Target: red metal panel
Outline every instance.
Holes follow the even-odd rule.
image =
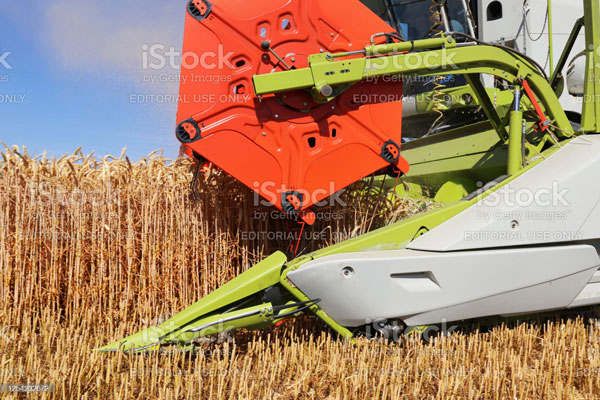
[[[253,93],[252,75],[281,71],[286,68],[273,54],[261,48],[261,42],[268,40],[272,48],[292,68],[308,67],[307,55],[325,51],[336,52],[361,49],[368,45],[372,34],[393,30],[357,0],[268,0],[258,1],[236,0],[193,0],[188,5],[186,16],[179,102],[177,115],[180,139],[191,149],[248,186],[280,209],[294,215],[354,182],[391,164],[381,155],[384,149],[389,149],[387,156],[397,156],[401,142],[402,84],[361,82],[327,104],[318,104],[307,91],[301,91],[264,97],[261,102]],[[400,156],[393,163],[405,173],[409,165]]]

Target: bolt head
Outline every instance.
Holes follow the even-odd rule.
[[[325,97],[330,97],[333,93],[333,88],[329,85],[324,85],[320,90],[320,94]]]
[[[353,277],[354,273],[354,269],[350,266],[347,266],[343,268],[341,272],[342,272],[342,277],[349,279]]]
[[[261,47],[264,51],[269,50],[270,46],[270,42],[267,40],[261,42]]]

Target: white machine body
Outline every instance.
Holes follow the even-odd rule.
[[[547,16],[548,8],[548,0],[478,0],[478,15],[479,39],[487,42],[508,44],[532,58],[544,68],[547,74],[550,74],[549,20]],[[556,64],[577,20],[583,16],[584,12],[582,2],[570,0],[552,0],[552,21],[553,59]],[[572,95],[566,89],[560,98],[561,104],[565,110],[581,114],[582,105],[577,95]],[[585,34],[583,28],[574,46],[572,56],[568,60],[568,65],[576,55],[585,49]],[[490,78],[486,80],[486,85],[491,87],[494,81]],[[585,57],[581,58],[585,65]]]
[[[310,261],[287,276],[308,297],[321,299],[320,305],[324,311],[344,326],[362,326],[377,320],[400,320],[408,325],[425,325],[495,315],[510,315],[570,308],[600,303],[600,185],[600,135],[588,135],[571,141],[549,157],[462,212],[411,242],[405,250],[383,251],[339,254]]]

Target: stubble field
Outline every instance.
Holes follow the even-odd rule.
[[[0,384],[52,384],[53,392],[32,394],[0,393],[1,398],[136,399],[576,399],[600,399],[600,336],[586,318],[573,316],[496,326],[480,331],[473,327],[460,329],[448,337],[428,343],[409,337],[400,346],[361,339],[355,344],[343,342],[310,317],[261,332],[240,332],[213,343],[205,343],[195,355],[174,351],[163,354],[134,355],[97,353],[91,350],[135,332],[185,308],[246,269],[272,251],[290,246],[289,234],[298,234],[293,222],[273,218],[271,207],[257,205],[251,192],[221,173],[211,169],[199,184],[200,200],[190,198],[191,161],[182,159],[170,162],[155,154],[135,163],[125,157],[100,159],[78,152],[57,160],[30,157],[24,149],[5,149],[0,158]],[[313,240],[302,241],[299,248],[302,253],[414,214],[429,206],[409,201],[391,202],[372,185],[368,190],[357,186],[344,194],[345,207],[335,204],[322,207],[321,213],[336,217],[313,228]],[[279,236],[255,233],[282,232]]]

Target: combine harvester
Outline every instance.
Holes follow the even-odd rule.
[[[312,205],[372,173],[401,176],[407,197],[432,196],[442,207],[292,260],[279,251],[165,322],[104,347],[101,351],[149,351],[172,345],[188,345],[197,339],[239,328],[260,329],[299,315],[315,315],[346,339],[373,328],[387,338],[403,328],[493,316],[505,316],[575,308],[600,303],[600,115],[600,5],[598,0],[557,1],[473,0],[424,1],[290,0],[192,0],[187,5],[183,53],[229,55],[221,68],[211,69],[204,64],[183,69],[176,135],[189,154],[218,166],[299,222],[314,223]],[[189,100],[199,93],[215,99],[201,104]],[[554,63],[554,44],[560,40],[565,45]],[[552,24],[552,11],[561,13],[560,23]]]

